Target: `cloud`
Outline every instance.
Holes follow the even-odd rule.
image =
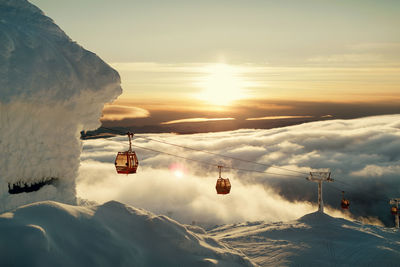
[[[355,176],[364,177],[381,177],[385,175],[394,175],[398,173],[400,173],[400,166],[380,166],[376,165],[372,164],[374,165],[368,165],[366,166],[362,169],[357,171],[351,172],[351,175]]]
[[[313,118],[313,116],[267,116],[265,117],[250,118],[246,118],[246,120],[251,120],[249,121],[256,120],[273,120],[286,119],[290,119],[307,118]]]
[[[398,42],[377,42],[373,43],[361,43],[350,45],[349,47],[351,50],[364,52],[373,51],[385,52],[388,51],[395,51],[397,52],[400,48],[400,43]]]
[[[163,124],[174,124],[179,123],[196,122],[201,122],[216,121],[220,121],[235,120],[235,118],[187,118],[189,119],[184,119],[174,120],[160,123]]]
[[[140,108],[131,106],[109,104],[104,106],[102,120],[120,120],[132,118],[145,118],[150,116],[150,112],[145,109]]]
[[[310,58],[306,61],[316,63],[355,63],[370,62],[374,62],[381,61],[382,59],[381,55],[377,54],[372,54],[368,53],[368,54],[363,53],[361,54],[354,53],[351,53],[347,54],[337,54],[326,56],[319,56]]]
[[[223,177],[229,177],[232,183],[231,195],[220,196],[215,193],[215,183],[219,173],[216,167],[135,148],[141,162],[136,175],[117,175],[114,170],[113,161],[117,151],[127,150],[127,141],[125,137],[117,137],[105,140],[86,140],[84,145],[77,191],[79,196],[102,202],[110,199],[114,199],[156,212],[166,214],[182,222],[189,223],[193,221],[205,224],[236,222],[250,220],[262,220],[273,221],[294,219],[316,209],[317,185],[305,179],[309,171],[314,170],[330,169],[335,182],[324,185],[324,201],[330,214],[372,222],[382,222],[386,225],[393,225],[389,210],[388,199],[397,195],[400,190],[400,182],[397,176],[400,163],[400,130],[399,123],[400,115],[390,115],[348,120],[330,120],[268,130],[244,129],[233,131],[190,135],[156,134],[136,135],[135,145],[214,164],[221,164],[241,169],[270,172],[270,174],[223,169]],[[264,164],[260,165],[243,162],[194,151],[190,151],[141,138],[142,136],[222,154]],[[346,191],[346,197],[351,201],[350,214],[340,211],[341,190]],[[170,166],[176,164],[183,165],[185,170],[182,178],[178,177],[170,170]],[[286,171],[280,168],[290,169],[301,173]],[[372,169],[380,176],[370,175]]]

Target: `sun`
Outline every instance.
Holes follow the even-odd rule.
[[[175,170],[174,173],[175,177],[180,178],[184,177],[182,176],[184,175],[182,170]]]
[[[233,66],[221,63],[208,66],[204,68],[206,75],[200,78],[198,82],[194,85],[201,88],[201,90],[196,96],[197,98],[207,102],[214,105],[221,106],[225,106],[231,104],[233,101],[241,99],[246,97],[245,91],[245,87],[247,87],[247,83],[242,76],[240,68]]]

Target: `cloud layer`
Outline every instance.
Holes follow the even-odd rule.
[[[316,209],[317,184],[305,181],[306,173],[312,170],[330,169],[335,182],[331,184],[324,184],[324,199],[328,212],[337,216],[363,218],[370,221],[381,221],[387,225],[393,224],[388,203],[389,197],[396,197],[400,190],[398,171],[400,163],[400,115],[392,115],[349,120],[335,120],[309,123],[289,127],[267,130],[245,129],[235,131],[192,135],[181,135],[163,134],[142,136],[235,157],[302,172],[304,175],[275,168],[227,159],[154,142],[137,135],[134,144],[141,147],[145,147],[202,161],[247,169],[289,175],[281,176],[263,173],[224,170],[223,176],[230,177],[232,184],[231,195],[223,196],[216,195],[215,182],[218,175],[218,168],[136,148],[140,161],[140,166],[137,174],[128,176],[115,174],[113,163],[116,152],[126,150],[125,137],[118,137],[106,140],[85,140],[77,191],[79,196],[100,202],[114,199],[159,213],[166,214],[185,223],[196,222],[207,225],[252,220],[263,220],[272,221],[293,219]],[[346,191],[346,196],[351,200],[351,214],[341,213],[340,208],[341,190]],[[183,166],[178,176],[175,168],[169,168],[178,164]]]

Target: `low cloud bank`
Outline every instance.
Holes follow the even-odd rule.
[[[389,226],[393,225],[393,219],[389,211],[389,198],[398,196],[400,189],[400,182],[398,175],[400,160],[400,115],[389,115],[350,120],[335,120],[309,123],[289,127],[266,130],[244,129],[235,131],[192,135],[180,135],[164,134],[144,136],[186,146],[298,171],[305,173],[304,175],[275,168],[251,164],[187,150],[154,142],[137,135],[134,144],[202,161],[258,171],[294,175],[298,177],[276,175],[252,172],[241,172],[233,170],[224,170],[223,175],[230,178],[232,183],[231,195],[220,196],[215,193],[215,182],[218,176],[218,168],[136,148],[140,161],[140,165],[137,175],[116,175],[113,164],[116,152],[128,149],[126,137],[118,137],[106,140],[85,140],[77,190],[78,196],[101,202],[113,199],[156,212],[166,214],[185,223],[195,222],[206,225],[256,220],[274,221],[295,219],[316,209],[317,185],[305,180],[306,173],[312,170],[330,169],[336,182],[324,185],[324,200],[328,213],[336,216],[358,218],[371,223],[383,223]],[[346,191],[346,195],[351,202],[350,213],[340,211],[341,190]],[[179,176],[170,166],[177,164],[184,166]]]

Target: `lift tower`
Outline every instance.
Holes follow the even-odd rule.
[[[395,218],[395,227],[398,228],[399,228],[399,208],[400,198],[395,198],[391,199],[389,203],[392,205],[394,205],[396,208],[396,214],[394,214]]]
[[[317,182],[318,184],[318,212],[319,212],[323,213],[324,211],[323,201],[322,192],[322,184],[325,180],[327,182],[331,182],[335,181],[331,178],[330,177],[331,173],[329,172],[310,172],[310,175],[306,179],[310,181]]]

